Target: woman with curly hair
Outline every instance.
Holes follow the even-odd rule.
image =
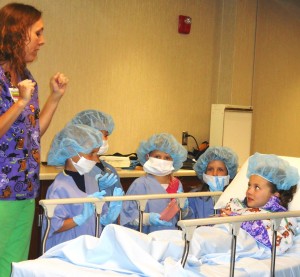
[[[27,68],[27,64],[35,60],[38,52],[45,42],[43,32],[44,27],[41,12],[32,6],[18,3],[10,3],[0,9],[0,166],[1,170],[0,179],[0,220],[1,224],[0,241],[0,277],[10,276],[11,266],[12,261],[21,261],[28,258],[31,232],[35,206],[35,199],[39,190],[40,139],[47,129],[60,100],[65,92],[68,80],[63,74],[58,73],[53,76],[50,81],[51,92],[42,110],[39,109],[38,88],[37,83]]]

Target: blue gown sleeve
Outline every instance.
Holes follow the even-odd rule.
[[[198,218],[204,218],[209,217],[209,216],[214,214],[214,209],[213,198],[209,197],[192,197],[194,198],[189,198],[189,207],[191,211],[189,218],[195,219]]]

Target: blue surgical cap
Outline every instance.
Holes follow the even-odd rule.
[[[98,148],[102,145],[102,133],[98,130],[89,126],[80,124],[73,125],[68,125],[57,134],[56,135],[53,140],[48,154],[48,159],[47,161],[49,165],[53,165],[57,166],[60,165],[64,165],[67,159],[77,155],[80,152],[87,154],[93,151],[93,149]]]
[[[271,154],[264,154],[256,153],[249,158],[248,165],[247,176],[249,179],[251,175],[257,175],[276,185],[278,190],[289,190],[293,186],[297,184],[299,180],[299,175],[297,167],[292,166],[285,160],[275,155]]]
[[[163,133],[155,134],[146,141],[142,141],[137,151],[138,159],[142,165],[146,162],[147,158],[147,154],[155,150],[159,150],[168,154],[172,157],[173,161],[173,166],[175,171],[181,168],[184,162],[187,158],[187,151],[171,134]]]
[[[84,110],[79,113],[71,120],[70,124],[80,124],[87,125],[101,131],[103,130],[107,131],[109,135],[113,132],[114,128],[114,122],[112,117],[108,114],[95,110]]]
[[[232,179],[234,178],[237,172],[238,164],[238,158],[236,154],[230,148],[226,147],[209,147],[198,159],[193,168],[196,172],[199,179],[203,179],[203,173],[205,173],[207,168],[207,165],[212,161],[217,160],[222,161],[225,165],[231,180]]]

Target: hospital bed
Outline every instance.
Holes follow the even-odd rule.
[[[273,222],[272,228],[275,232],[279,222],[284,217],[293,217],[300,218],[300,193],[299,188],[289,207],[291,211],[282,213],[266,214],[253,214],[244,216],[226,217],[213,217],[205,219],[181,220],[177,223],[183,231],[161,231],[155,232],[148,235],[144,235],[124,227],[109,225],[104,229],[99,239],[91,237],[85,238],[79,238],[65,243],[59,253],[65,255],[70,245],[74,245],[81,239],[81,247],[71,251],[80,256],[84,249],[92,250],[95,244],[99,241],[110,231],[114,232],[120,228],[125,228],[118,234],[121,246],[117,249],[121,252],[120,259],[126,258],[132,262],[127,268],[121,268],[119,262],[108,268],[107,264],[95,263],[78,263],[66,256],[62,257],[55,252],[49,254],[51,249],[38,259],[13,264],[12,277],[61,276],[85,276],[89,277],[100,276],[190,276],[216,276],[220,277],[235,276],[239,277],[264,276],[281,277],[300,276],[300,233],[299,231],[295,237],[293,246],[283,255],[277,256],[272,252],[271,257],[258,259],[246,255],[236,254],[235,249],[242,233],[239,227],[242,221],[271,218]],[[195,243],[192,239],[194,233],[204,227],[196,228],[197,226],[228,223],[231,234],[231,254],[230,247],[225,260],[219,260],[215,256],[213,262],[208,258],[200,263],[193,264],[189,259],[189,248]],[[230,197],[244,196],[247,185],[246,171],[247,161],[240,170],[237,176],[216,203],[215,208],[224,207]],[[65,204],[72,203],[94,202],[98,216],[104,201],[131,200],[143,201],[140,204],[141,210],[140,215],[141,219],[145,205],[143,200],[156,198],[166,198],[166,194],[162,195],[110,197],[106,197],[100,200],[92,198],[82,199],[65,199]],[[173,242],[165,249],[172,249],[170,256],[162,260],[153,261],[149,255],[149,249],[157,254],[152,247],[164,247],[165,241],[161,240],[162,234],[166,240]],[[127,254],[121,251],[127,239],[132,242],[141,240],[137,247],[142,247],[145,237],[141,236],[151,236],[154,243],[143,252],[132,245]],[[206,193],[197,193],[167,194],[168,198],[180,198],[180,207],[183,207],[186,197],[207,196],[211,194],[218,197],[218,193]],[[54,200],[42,200],[41,205],[50,204],[46,212],[50,218],[57,203],[50,202]],[[300,169],[300,158],[287,158],[291,164]],[[139,263],[134,259],[143,258]],[[297,227],[300,230],[300,219]],[[216,236],[215,240],[223,240]]]
[[[249,258],[241,259],[235,263],[235,246],[240,222],[248,220],[274,218],[274,231],[282,217],[300,217],[300,211],[291,211],[291,212],[271,214],[262,214],[231,217],[213,217],[205,219],[181,220],[177,223],[183,231],[180,234],[185,241],[185,248],[182,244],[179,262],[181,263],[182,269],[187,276],[238,276],[242,277],[247,276],[257,276],[256,274],[263,276],[280,276],[284,277],[291,276],[300,276],[300,235],[296,237],[294,246],[283,256],[273,257],[274,263],[271,263],[271,259],[257,260]],[[227,264],[203,264],[197,267],[191,267],[186,264],[190,241],[197,226],[224,223],[226,222],[232,223],[232,248],[231,265]],[[13,270],[12,277],[51,276],[98,276],[102,274],[105,276],[151,276],[139,271],[125,269],[123,270],[118,270],[103,268],[93,265],[83,266],[55,256],[51,257],[42,257],[37,259],[13,264]],[[56,205],[62,203],[66,204],[75,203],[93,202],[98,209],[97,213],[100,214],[101,206],[106,201],[129,200],[137,200],[146,203],[142,200],[158,198],[166,198],[165,194],[161,195],[110,197],[106,197],[100,200],[95,198],[84,199],[80,198],[49,200],[41,200],[41,204],[47,209],[48,216],[53,216],[53,212]],[[184,199],[192,196],[190,193],[179,194],[173,194],[167,196],[170,197],[176,197],[180,199]],[[194,196],[206,196],[210,193],[193,193]],[[165,274],[165,269],[161,275],[156,272],[153,276],[170,276]],[[213,193],[216,197],[220,193]],[[145,204],[140,205],[142,208]]]

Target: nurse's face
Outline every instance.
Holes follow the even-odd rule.
[[[28,39],[25,43],[25,63],[29,63],[34,61],[37,57],[37,53],[42,45],[44,45],[45,42],[43,33],[44,27],[42,19],[40,19],[36,22],[29,28],[28,33]]]
[[[223,161],[218,160],[214,160],[210,162],[209,162],[207,166],[205,174],[212,176],[227,176],[228,174],[227,168],[226,167]]]

